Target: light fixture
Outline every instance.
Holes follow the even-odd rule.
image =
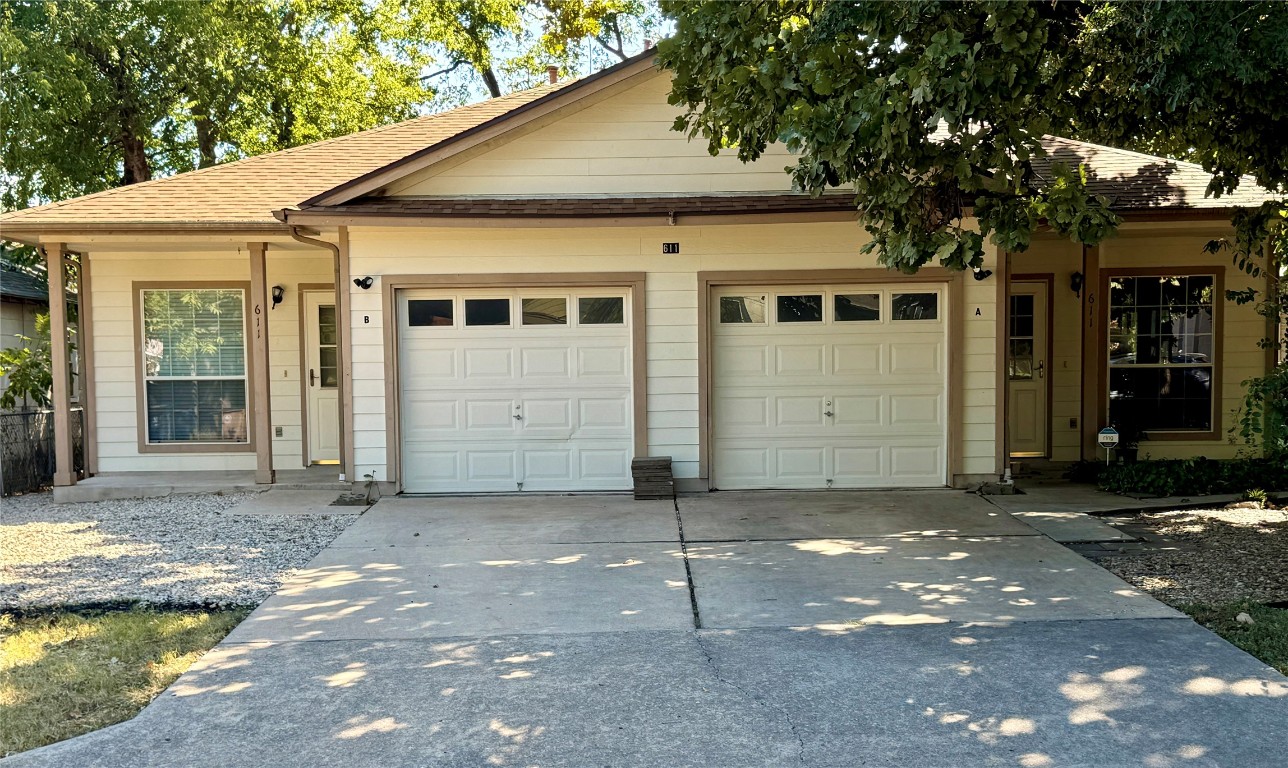
[[[983,281],[992,275],[994,271],[979,268],[975,268],[973,277],[977,281]]]
[[[357,286],[365,290],[371,288],[374,283],[374,277],[369,276],[359,278],[355,278],[353,282]]]
[[[1070,281],[1070,288],[1080,299],[1080,295],[1084,282],[1084,275],[1080,272],[1076,271],[1071,274]]]
[[[279,285],[272,287],[271,291],[272,301],[272,308],[274,308],[284,300],[284,287]]]

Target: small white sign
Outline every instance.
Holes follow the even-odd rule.
[[[1115,446],[1119,443],[1119,434],[1117,430],[1112,427],[1107,427],[1099,431],[1098,436],[1098,443],[1101,448],[1111,448]]]

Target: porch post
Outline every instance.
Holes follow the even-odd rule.
[[[80,395],[83,422],[84,470],[87,477],[97,474],[98,458],[97,452],[96,399],[93,341],[92,291],[90,257],[86,251],[79,254],[77,295],[78,299],[78,331],[77,336],[78,348]]]
[[[55,463],[54,486],[71,486],[76,483],[70,417],[70,371],[68,350],[65,251],[62,242],[45,247],[50,316],[52,394],[54,417]]]
[[[1097,437],[1105,407],[1104,402],[1107,395],[1107,388],[1101,384],[1106,354],[1101,339],[1104,313],[1101,308],[1106,298],[1101,296],[1100,255],[1099,246],[1084,246],[1082,271],[1084,276],[1081,333],[1081,438],[1081,459],[1086,460],[1096,460],[1098,452]]]
[[[269,392],[268,319],[266,309],[269,305],[266,272],[266,243],[248,243],[251,283],[252,338],[249,375],[251,385],[253,437],[256,454],[256,483],[271,484],[276,480],[272,462],[272,430]]]
[[[352,388],[351,330],[349,244],[347,227],[341,225],[338,232],[338,246],[334,254],[334,278],[337,320],[339,367],[340,432],[339,436],[341,481],[356,482],[353,446],[354,422]]]

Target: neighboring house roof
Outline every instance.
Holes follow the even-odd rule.
[[[12,300],[26,300],[47,303],[48,299],[48,291],[44,282],[30,272],[21,269],[6,261],[0,261],[0,298]]]
[[[648,51],[591,77],[543,86],[451,110],[320,142],[72,199],[0,215],[0,226],[19,232],[22,228],[177,227],[282,227],[274,213],[302,207],[309,213],[446,216],[509,215],[597,216],[650,215],[659,204],[652,198],[588,198],[553,200],[382,200],[360,197],[394,175],[411,173],[437,161],[435,151],[451,151],[464,138],[486,128],[507,126],[541,102],[557,105],[593,92],[592,83],[608,83],[610,76],[646,70],[652,53]],[[1211,176],[1198,165],[1055,137],[1043,139],[1050,155],[1034,162],[1039,178],[1048,177],[1052,162],[1087,165],[1091,191],[1109,197],[1113,208],[1124,211],[1161,210],[1205,210],[1215,214],[1231,207],[1258,205],[1271,194],[1246,177],[1234,194],[1214,199],[1205,195]],[[813,200],[798,204],[807,207],[820,204]]]

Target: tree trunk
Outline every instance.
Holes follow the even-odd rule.
[[[123,152],[123,164],[124,168],[123,185],[128,185],[151,179],[150,164],[146,153],[144,140],[127,128],[123,128],[120,140],[121,147]],[[124,116],[122,122],[128,125],[131,121]]]
[[[502,94],[497,78],[493,70],[489,65],[480,69],[480,74],[490,93],[493,98],[500,97]]]
[[[199,154],[199,167],[203,168],[215,165],[217,160],[216,153],[216,146],[217,142],[213,125],[208,116],[204,115],[193,115]]]

